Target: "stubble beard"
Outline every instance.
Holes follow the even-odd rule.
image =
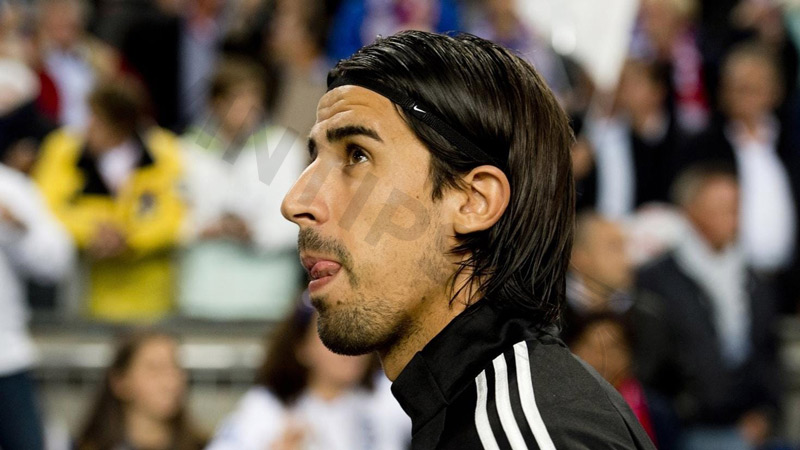
[[[392,309],[384,299],[367,300],[363,298],[354,298],[346,301],[331,305],[327,296],[312,297],[312,302],[319,312],[318,325],[318,331],[321,341],[332,351],[339,354],[353,356],[377,352],[381,353],[393,347],[405,334],[410,327],[410,319],[403,316],[402,312]]]

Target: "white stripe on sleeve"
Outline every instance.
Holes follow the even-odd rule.
[[[512,450],[528,450],[528,449],[512,411],[509,389],[508,372],[504,355],[502,354],[493,360],[495,376],[495,400],[500,421],[511,446]]]
[[[483,448],[487,450],[500,450],[493,433],[489,422],[487,409],[488,391],[486,376],[485,371],[482,371],[476,379],[477,397],[475,416],[475,422],[478,434]]]
[[[523,411],[528,423],[541,450],[555,450],[554,444],[547,430],[535,401],[529,358],[529,353],[527,342],[522,341],[514,345],[515,364],[516,370],[518,388]]]

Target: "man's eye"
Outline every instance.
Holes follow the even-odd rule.
[[[369,160],[367,153],[360,147],[353,145],[348,147],[348,156],[349,164],[359,164],[365,162]]]

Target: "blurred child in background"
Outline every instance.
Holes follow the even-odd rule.
[[[257,376],[256,385],[244,396],[235,412],[225,420],[207,450],[301,450],[406,449],[410,441],[410,422],[388,391],[388,380],[381,376],[381,381],[376,380],[374,356],[351,357],[334,354],[323,345],[317,334],[315,313],[304,293],[304,300],[276,330],[269,345],[266,358]]]
[[[178,362],[178,349],[176,340],[169,335],[151,331],[146,331],[131,335],[121,342],[105,375],[102,387],[75,446],[76,450],[200,450],[204,444],[204,439],[192,426],[185,409],[185,395],[187,387],[186,373]]]

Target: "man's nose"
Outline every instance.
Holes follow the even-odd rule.
[[[330,171],[318,160],[305,170],[286,195],[281,206],[282,215],[288,220],[295,223],[301,227],[318,225],[327,221],[329,217],[329,211],[325,201],[322,188]]]

